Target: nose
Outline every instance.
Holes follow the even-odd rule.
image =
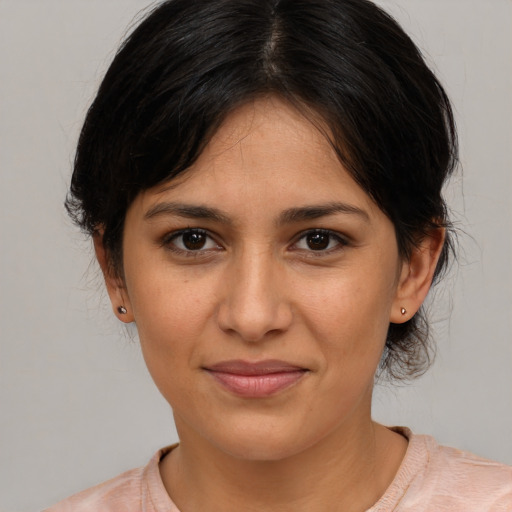
[[[271,335],[286,331],[292,322],[292,309],[286,295],[285,271],[274,258],[272,254],[268,254],[262,251],[246,251],[231,263],[224,281],[224,294],[218,309],[218,323],[220,328],[226,332],[237,335],[243,340],[249,342],[258,342],[267,338]]]

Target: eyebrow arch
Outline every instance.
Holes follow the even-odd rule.
[[[359,216],[364,221],[369,224],[370,218],[367,212],[364,210],[352,205],[340,202],[334,202],[325,204],[308,206],[288,209],[282,212],[278,220],[278,224],[294,223],[304,221],[316,219],[326,216],[342,213]]]
[[[279,216],[277,223],[279,225],[302,222],[340,213],[355,215],[361,217],[365,222],[369,223],[370,219],[367,212],[355,206],[349,204],[338,202],[323,204],[292,208],[283,211]],[[230,225],[233,224],[232,220],[218,209],[210,207],[198,205],[193,205],[171,202],[161,202],[153,206],[145,213],[144,218],[149,220],[155,217],[166,215],[170,215],[193,219],[206,219]]]
[[[219,210],[215,208],[198,205],[192,205],[170,202],[161,202],[153,206],[145,213],[144,218],[148,220],[161,215],[172,215],[192,219],[206,219],[215,221],[226,224],[232,224],[232,220]]]

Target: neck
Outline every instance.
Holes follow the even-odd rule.
[[[407,442],[403,437],[369,420],[363,424],[339,429],[312,447],[284,459],[269,461],[258,461],[236,458],[220,450],[202,438],[187,431],[182,432],[180,446],[161,462],[161,472],[165,487],[180,510],[200,510],[206,512],[221,510],[227,512],[245,510],[312,512],[328,510],[332,511],[357,512],[365,510],[375,504],[391,482],[405,453]]]

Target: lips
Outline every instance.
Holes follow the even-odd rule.
[[[277,360],[266,360],[253,363],[239,360],[221,362],[204,368],[221,386],[235,395],[251,398],[261,398],[273,395],[295,384],[307,373],[308,369]]]

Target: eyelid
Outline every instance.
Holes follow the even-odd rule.
[[[222,248],[221,244],[219,243],[214,235],[206,229],[197,227],[189,227],[166,233],[160,240],[160,245],[170,251],[179,254],[190,256],[199,256]],[[181,236],[191,233],[198,233],[204,235],[217,246],[214,248],[210,248],[193,250],[180,248],[173,244],[173,241]]]
[[[218,237],[206,229],[198,227],[188,227],[166,233],[159,239],[159,245],[172,252],[180,255],[196,257],[205,256],[213,251],[222,250],[225,248],[218,242]],[[291,245],[288,250],[300,252],[311,257],[319,257],[326,256],[341,250],[350,245],[350,241],[348,237],[334,230],[323,228],[311,228],[300,232],[294,238]],[[181,236],[191,233],[198,233],[206,236],[216,247],[202,248],[196,250],[183,248],[178,247],[173,241]],[[336,242],[335,246],[330,248],[317,250],[297,247],[297,244],[306,237],[318,233],[323,234]]]
[[[292,245],[292,251],[302,251],[309,254],[307,256],[320,257],[341,250],[350,244],[349,238],[336,231],[324,228],[312,228],[303,231],[297,234]],[[296,248],[296,245],[307,236],[316,233],[324,234],[334,239],[338,242],[336,246],[332,248],[323,250],[303,249]]]

